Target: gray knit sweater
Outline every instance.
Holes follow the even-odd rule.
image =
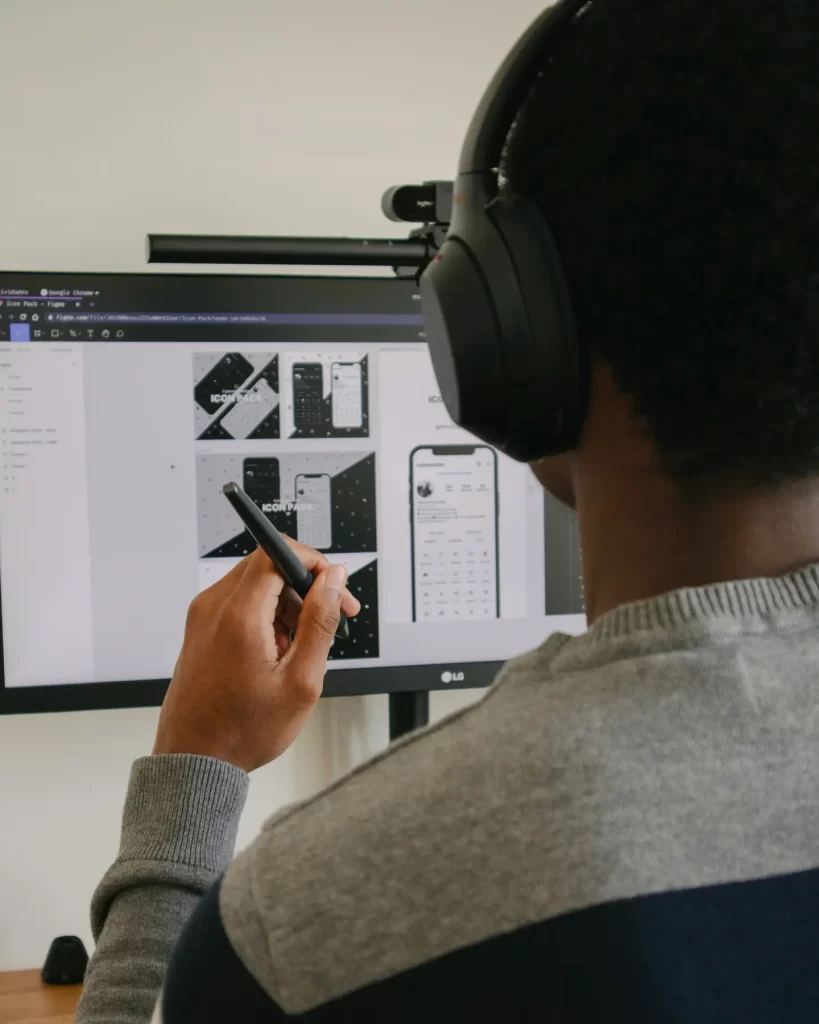
[[[319,795],[272,818],[252,846],[229,864],[248,778],[225,763],[192,756],[147,757],[135,762],[126,802],[120,854],[94,895],[92,915],[96,945],[77,1024],[135,1024],[150,1021],[165,977],[164,1024],[190,1019],[180,1008],[201,1000],[190,1020],[277,1020],[291,1012],[322,1020],[420,1020],[432,998],[447,1008],[442,1020],[483,1009],[503,1020],[540,1019],[562,999],[566,1020],[725,1020],[756,985],[743,1020],[804,1019],[818,978],[814,910],[807,916],[819,858],[819,568],[813,566],[779,579],[740,581],[677,592],[614,609],[579,638],[555,634],[541,648],[509,663],[481,702],[394,746]],[[789,983],[762,987],[777,956],[789,965]],[[205,891],[221,878],[190,923],[166,976],[172,947]],[[606,987],[607,1011],[585,1012],[597,985]],[[226,964],[211,991],[210,955]],[[673,989],[679,1002],[657,1005],[658,994]],[[708,1004],[690,1003],[691,992],[707,994]],[[682,968],[693,973],[686,985],[678,984]]]

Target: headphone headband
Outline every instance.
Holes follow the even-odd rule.
[[[497,167],[509,130],[524,102],[532,84],[532,66],[541,56],[544,40],[553,38],[571,25],[594,0],[560,0],[540,14],[509,53],[490,82],[471,120],[461,151],[458,175],[479,174]]]

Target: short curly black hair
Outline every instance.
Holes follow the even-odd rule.
[[[543,210],[561,250],[580,333],[596,358],[608,365],[650,430],[667,471],[677,482],[755,488],[775,487],[819,474],[819,3],[815,0],[594,0],[541,72],[508,140],[501,172],[513,189],[533,199]]]

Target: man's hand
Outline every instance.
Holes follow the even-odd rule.
[[[160,715],[154,754],[185,753],[213,756],[250,772],[278,757],[298,735],[321,694],[327,659],[342,608],[349,617],[359,612],[360,604],[345,588],[347,574],[343,566],[330,564],[315,549],[287,540],[316,579],[303,603],[285,582],[261,549],[244,559],[223,578],[194,599],[188,613],[183,646]]]

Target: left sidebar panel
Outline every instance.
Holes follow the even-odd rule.
[[[6,687],[29,686],[94,681],[88,522],[83,371],[83,351],[78,344],[0,343],[0,580],[2,584],[3,647]]]

